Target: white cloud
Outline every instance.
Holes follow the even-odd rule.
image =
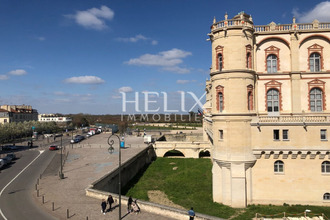
[[[74,77],[68,78],[64,80],[65,83],[80,84],[101,84],[105,82],[104,80],[96,76],[81,76],[77,77]]]
[[[126,87],[122,87],[118,89],[118,92],[122,92],[126,93],[133,92],[133,89],[131,87],[127,86]]]
[[[160,52],[157,54],[145,54],[139,57],[140,58],[135,58],[128,60],[130,61],[125,62],[130,65],[135,65],[156,66],[160,66],[165,70],[180,73],[188,73],[189,71],[188,69],[179,67],[177,66],[183,62],[183,60],[182,59],[192,54],[193,53],[174,48],[170,50],[166,51]]]
[[[306,12],[301,13],[300,14],[299,9],[295,8],[292,12],[293,14],[297,19],[299,23],[309,23],[313,21],[315,19],[319,20],[321,22],[329,22],[330,20],[330,12],[329,14],[330,8],[330,1],[325,1],[318,4],[313,8],[310,10]]]
[[[96,8],[92,8],[85,11],[77,11],[76,14],[72,15],[67,15],[66,17],[73,19],[74,19],[77,24],[89,29],[102,30],[106,28],[107,28],[107,26],[105,22],[105,20],[112,20],[114,16],[114,11],[106,6],[101,6],[100,9]]]
[[[19,76],[27,74],[27,72],[25,70],[21,69],[15,69],[17,70],[13,70],[9,72],[7,73],[9,74]]]
[[[10,78],[6,75],[0,75],[0,80],[6,80]]]
[[[177,66],[173,66],[169,67],[164,67],[163,69],[167,71],[173,72],[181,74],[186,74],[190,72],[190,69],[186,68],[182,68]]]
[[[150,38],[144,36],[140,34],[133,37],[123,38],[121,37],[116,39],[121,42],[126,42],[135,43],[139,41],[142,41],[149,42],[153,45],[157,45],[159,41],[153,40]]]
[[[192,82],[191,80],[177,80],[176,83],[179,84],[186,84]]]

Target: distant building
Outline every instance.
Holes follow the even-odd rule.
[[[50,122],[63,123],[70,122],[73,120],[69,117],[65,117],[61,115],[57,114],[39,114],[38,117],[38,121],[41,122]]]
[[[321,23],[316,20],[312,23],[298,24],[294,18],[292,24],[277,24],[273,22],[267,25],[255,26],[251,16],[242,12],[230,20],[225,14],[225,20],[219,21],[214,20],[209,34],[212,53],[212,65],[210,71],[210,79],[206,83],[206,102],[204,106],[204,119],[203,123],[204,137],[210,143],[213,166],[213,201],[235,207],[245,207],[250,204],[302,204],[330,206],[330,145],[329,141],[330,121],[330,23]]]
[[[26,105],[1,105],[0,108],[0,122],[1,124],[8,123],[16,122],[33,121],[37,121],[38,119],[38,114],[37,110],[32,108],[32,106]]]

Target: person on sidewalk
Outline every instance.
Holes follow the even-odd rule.
[[[127,203],[127,212],[130,213],[132,209],[132,207],[131,206],[133,201],[131,196],[130,196]]]
[[[106,206],[107,206],[105,199],[102,199],[101,208],[102,208],[101,212],[105,215]]]
[[[195,214],[194,209],[193,211],[193,207],[190,207],[192,208],[188,211],[189,219],[190,220],[194,220]]]
[[[109,194],[107,201],[108,205],[109,203],[109,207],[108,211],[110,211],[111,213],[112,209],[112,203],[114,203],[113,197],[110,195]]]

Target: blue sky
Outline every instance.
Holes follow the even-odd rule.
[[[0,85],[1,83],[0,104],[32,105],[40,113],[79,113],[102,114],[123,114],[121,91],[126,92],[128,101],[133,101],[137,92],[139,99],[139,110],[145,111],[143,91],[153,92],[147,96],[152,109],[164,113],[164,99],[167,100],[169,110],[189,110],[204,93],[205,79],[209,78],[209,68],[211,64],[210,42],[206,41],[214,16],[218,20],[223,20],[225,12],[231,18],[241,11],[251,15],[255,25],[266,25],[273,21],[282,24],[292,23],[292,17],[296,16],[298,23],[310,22],[315,19],[330,22],[330,1],[289,0],[285,1],[254,0],[248,1],[182,0],[62,0],[0,0]],[[127,102],[127,113],[138,113],[133,103]]]

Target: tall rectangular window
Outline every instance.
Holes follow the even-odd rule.
[[[327,140],[327,130],[325,129],[321,129],[320,134],[321,140]]]
[[[219,130],[219,139],[222,140],[223,140],[223,130]]]
[[[279,131],[280,130],[273,130],[273,139],[276,140],[280,140]]]
[[[283,140],[289,140],[289,130],[285,129],[284,131],[283,129],[282,137],[283,135]]]

